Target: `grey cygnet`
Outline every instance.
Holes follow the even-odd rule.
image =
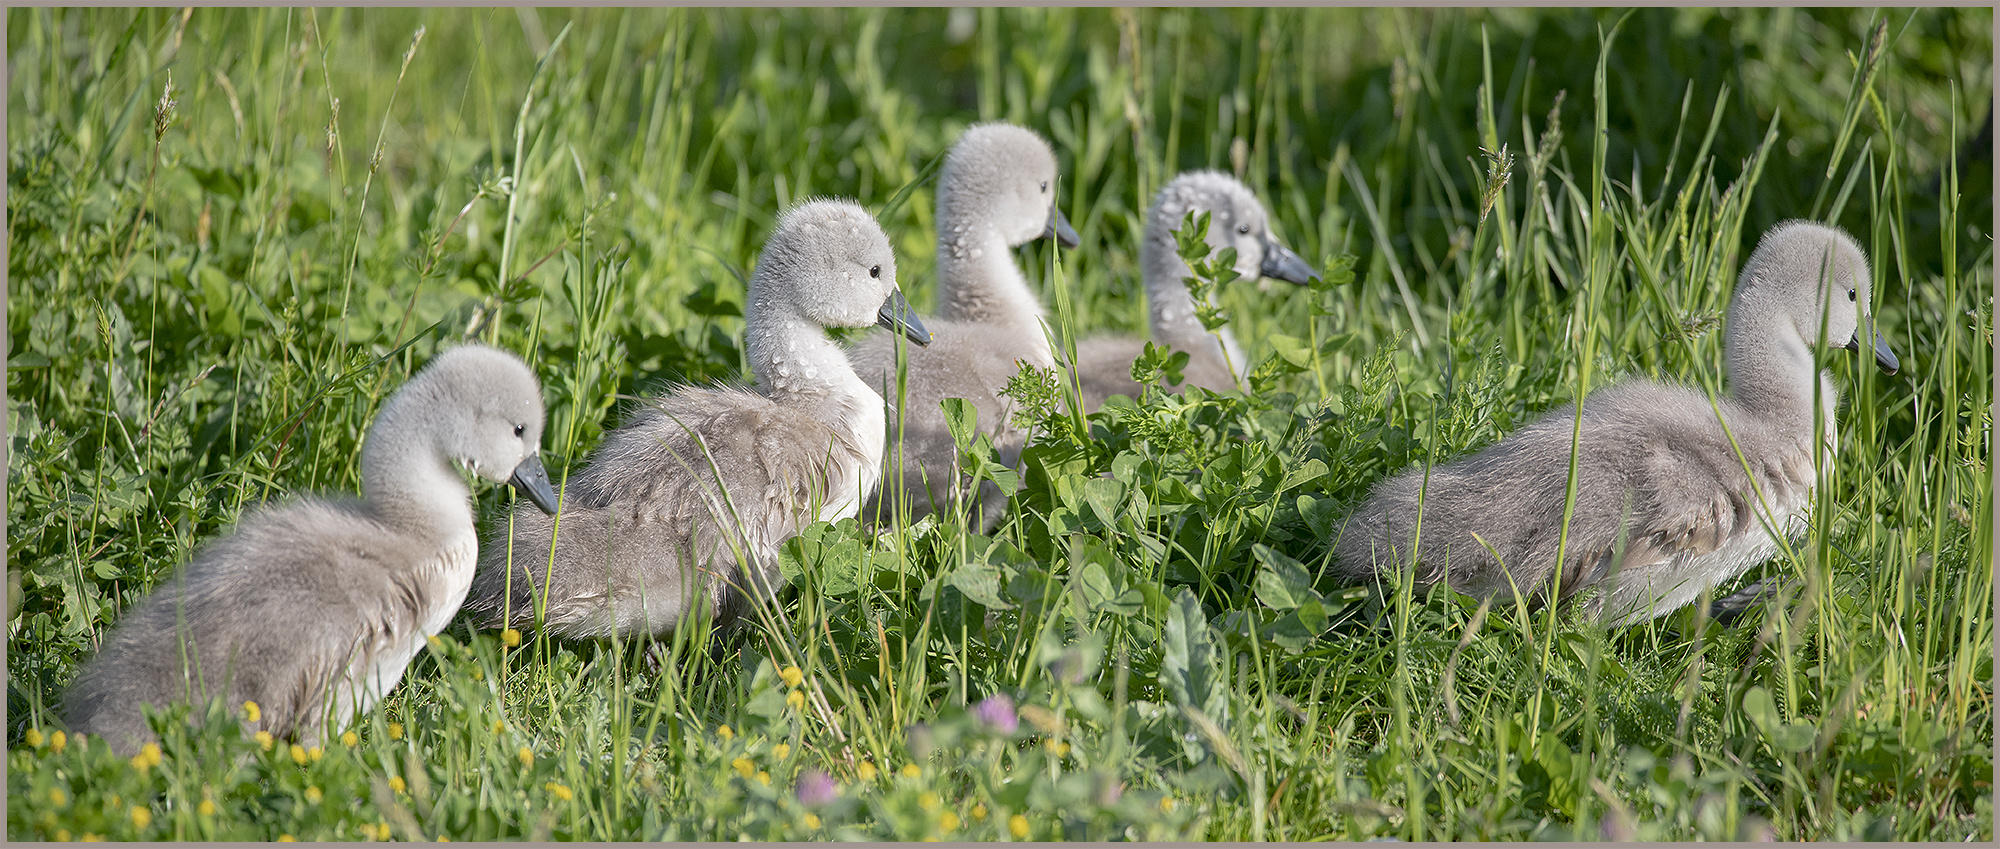
[[[461,463],[478,477],[512,483],[544,510],[554,510],[555,497],[538,457],[544,406],[534,373],[511,353],[471,343],[444,351],[382,405],[361,452],[362,500],[309,498],[247,512],[232,533],[209,544],[119,623],[65,695],[67,722],[75,731],[104,736],[115,750],[126,754],[155,739],[140,705],[203,704],[218,696],[234,712],[255,701],[257,719],[245,727],[294,738],[340,729],[392,690],[419,649],[454,617],[472,581],[478,548],[470,490],[451,463]]]
[[[1239,377],[1249,370],[1244,354],[1227,326],[1212,335],[1197,319],[1193,298],[1184,281],[1191,272],[1179,256],[1174,235],[1190,212],[1211,214],[1206,241],[1215,252],[1227,247],[1236,249],[1235,270],[1244,278],[1266,277],[1303,285],[1319,273],[1271,234],[1266,210],[1247,186],[1225,173],[1204,170],[1182,174],[1161,189],[1147,215],[1140,251],[1140,265],[1149,305],[1152,342],[1191,354],[1180,384],[1166,387],[1174,393],[1189,385],[1217,391],[1242,388]],[[1086,411],[1096,411],[1111,394],[1139,397],[1144,388],[1130,376],[1132,364],[1143,351],[1146,341],[1129,337],[1103,336],[1084,339],[1077,344],[1078,378]]]
[[[1636,379],[1600,390],[1586,399],[1576,461],[1577,497],[1561,570],[1556,563],[1576,411],[1566,405],[1474,455],[1426,471],[1416,467],[1381,483],[1348,522],[1336,545],[1334,571],[1359,583],[1416,561],[1415,576],[1422,584],[1441,580],[1470,595],[1512,597],[1513,590],[1559,601],[1584,593],[1583,610],[1609,626],[1629,625],[1670,612],[1779,553],[1781,537],[1800,537],[1815,485],[1815,412],[1823,419],[1822,470],[1833,462],[1836,389],[1830,374],[1815,370],[1816,347],[1871,348],[1882,370],[1893,374],[1898,363],[1870,316],[1871,276],[1862,250],[1845,232],[1815,223],[1791,220],[1768,231],[1742,270],[1728,314],[1725,346],[1729,391],[1713,399],[1696,389]]]
[[[561,510],[552,518],[516,509],[510,526],[495,527],[467,606],[481,625],[531,625],[544,604],[542,628],[570,639],[670,632],[698,610],[710,610],[717,625],[728,624],[779,585],[778,548],[813,522],[851,517],[879,481],[884,435],[883,399],[855,373],[825,328],[886,325],[922,346],[930,337],[896,287],[896,263],[888,239],[871,215],[851,201],[813,199],[783,214],[762,253],[749,285],[745,335],[747,355],[758,383],[754,389],[686,387],[643,403],[624,426],[606,435],[587,465],[568,480]]]
[[[1015,403],[999,393],[1024,362],[1044,369],[1055,366],[1040,303],[1011,256],[1012,247],[1052,235],[1065,247],[1077,246],[1079,239],[1054,204],[1058,162],[1047,144],[1036,132],[996,122],[968,128],[948,154],[938,176],[937,316],[925,319],[935,338],[929,348],[908,351],[906,393],[898,399],[895,338],[883,335],[864,340],[848,352],[857,372],[891,402],[884,486],[862,511],[865,520],[884,523],[898,506],[907,503],[912,520],[938,509],[932,497],[956,506],[965,493],[956,469],[956,448],[939,403],[944,398],[963,398],[976,405],[979,431],[990,436],[1003,464],[1017,465],[1026,434],[1010,425]],[[982,530],[998,522],[1008,495],[988,482],[981,489],[975,521]]]

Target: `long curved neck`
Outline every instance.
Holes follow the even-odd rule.
[[[746,332],[747,356],[764,396],[808,411],[816,418],[833,426],[851,420],[851,410],[858,408],[881,409],[881,397],[857,376],[842,349],[826,336],[824,329],[816,323],[786,311],[776,311],[759,317]]]
[[[1808,440],[1812,431],[1816,389],[1828,436],[1834,432],[1832,415],[1837,390],[1829,375],[1818,371],[1812,352],[1817,340],[1804,339],[1793,322],[1780,313],[1756,309],[1753,303],[1750,308],[1731,310],[1725,345],[1730,395],[1744,407],[1766,418],[1771,423]]]
[[[1243,354],[1227,326],[1212,334],[1203,327],[1196,315],[1194,299],[1185,282],[1191,272],[1175,251],[1172,235],[1156,224],[1148,227],[1142,251],[1142,277],[1146,288],[1151,322],[1151,333],[1153,340],[1189,352],[1193,358],[1207,360],[1220,368],[1226,351],[1233,373],[1240,375],[1246,371]]]
[[[432,531],[440,540],[473,528],[470,490],[439,445],[433,426],[420,415],[428,395],[423,386],[407,386],[385,405],[368,433],[361,457],[362,493],[371,511],[398,527],[414,531]]]
[[[952,320],[1006,323],[1033,326],[1045,313],[1014,260],[1007,239],[982,214],[947,203],[940,210],[937,261],[937,316]]]

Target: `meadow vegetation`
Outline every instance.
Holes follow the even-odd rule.
[[[765,839],[1362,839],[1993,839],[1991,10],[912,10],[8,9],[7,835],[11,839]],[[681,383],[743,380],[742,282],[778,212],[809,195],[856,197],[891,234],[911,301],[931,305],[935,161],[966,125],[1001,118],[1043,132],[1063,163],[1058,199],[1084,246],[1020,251],[1061,342],[1098,330],[1145,332],[1136,238],[1153,192],[1181,169],[1236,172],[1266,199],[1279,236],[1327,274],[1313,287],[1235,281],[1217,295],[1250,356],[1252,393],[1154,395],[1086,417],[1069,412],[1059,375],[1025,375],[1016,387],[1035,435],[1002,526],[984,536],[947,516],[871,534],[851,521],[814,527],[787,546],[788,590],[736,631],[576,644],[452,625],[380,707],[334,740],[245,739],[218,707],[131,759],[57,732],[59,693],[126,608],[256,502],[359,487],[356,451],[381,401],[441,347],[476,337],[520,353],[541,375],[551,411],[544,455],[557,483],[641,395]],[[1835,350],[1842,438],[1805,538],[1742,580],[1780,576],[1791,590],[1727,627],[1699,606],[1609,632],[1550,609],[1316,580],[1343,511],[1389,472],[1479,448],[1589,388],[1640,375],[1722,389],[1720,324],[1740,262],[1769,225],[1803,216],[1845,226],[1872,257],[1879,326],[1905,364],[1895,377]],[[513,495],[480,486],[480,515],[502,516]]]

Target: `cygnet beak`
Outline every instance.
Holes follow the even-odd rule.
[[[932,340],[932,335],[923,325],[910,305],[899,290],[892,289],[890,294],[878,311],[877,325],[901,333],[912,342],[920,346],[927,346]]]
[[[546,514],[552,515],[557,512],[557,497],[551,485],[545,470],[537,456],[531,455],[517,465],[508,483],[521,491]]]
[[[1274,240],[1266,240],[1264,247],[1264,254],[1260,269],[1262,276],[1302,285],[1306,284],[1313,278],[1318,276],[1318,272],[1293,251]]]
[[[1052,213],[1046,228],[1040,237],[1045,238],[1053,236],[1063,248],[1074,248],[1080,246],[1080,238],[1058,208],[1052,208]]]
[[[1868,335],[1873,339],[1873,352],[1878,365],[1885,374],[1895,375],[1899,368],[1899,361],[1882,336],[1874,331],[1872,317],[1868,322]],[[1857,331],[1856,335],[1844,346],[1850,350],[1859,351],[1861,347],[1860,340],[1861,332]]]

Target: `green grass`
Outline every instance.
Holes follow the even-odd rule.
[[[225,839],[762,838],[1333,838],[1992,839],[1992,300],[1989,10],[1068,10],[154,10],[8,9],[8,836]],[[1352,257],[1353,282],[1311,290],[1232,284],[1221,296],[1257,370],[1255,395],[1155,397],[1076,422],[1044,391],[1020,495],[992,536],[933,521],[872,536],[847,523],[813,528],[788,547],[789,590],[737,632],[577,645],[451,627],[349,739],[263,746],[217,715],[195,731],[169,721],[161,758],[134,763],[54,736],[56,698],[125,607],[258,501],[359,487],[355,451],[381,400],[440,347],[474,335],[521,353],[540,373],[551,405],[546,454],[558,478],[620,421],[628,396],[680,382],[741,379],[742,280],[779,211],[807,195],[851,195],[882,217],[914,303],[932,303],[933,205],[925,169],[967,124],[991,118],[1018,121],[1049,136],[1063,165],[1062,204],[1085,246],[1021,254],[1063,332],[1144,331],[1135,238],[1152,192],[1183,168],[1236,170],[1265,197],[1284,240],[1323,268]],[[1341,511],[1389,472],[1483,446],[1589,388],[1637,375],[1721,389],[1719,318],[1747,250],[1769,225],[1794,216],[1836,222],[1874,259],[1879,324],[1905,364],[1893,378],[1839,351],[1841,447],[1797,550],[1745,576],[1791,576],[1804,590],[1731,629],[1693,609],[1608,633],[1553,612],[1396,588],[1384,597],[1314,579]],[[1010,732],[970,712],[996,693],[1022,706]],[[835,799],[808,807],[794,793],[811,770],[833,777]],[[512,496],[482,486],[480,515],[496,517]]]

